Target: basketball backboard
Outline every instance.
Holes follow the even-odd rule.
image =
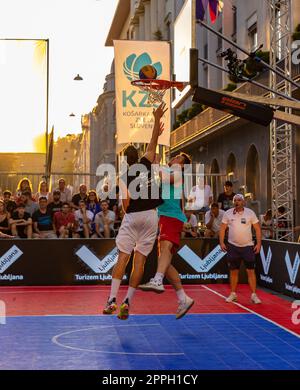
[[[195,80],[195,74],[198,70],[197,57],[195,60],[195,51],[190,52],[190,49],[196,48],[196,34],[195,11],[195,0],[185,0],[181,10],[174,23],[174,73],[177,81],[187,82],[188,84],[181,92],[176,89],[175,98],[172,103],[172,108],[176,108],[180,107],[188,97],[192,94],[194,85],[190,84],[191,79]],[[194,60],[192,69],[190,69],[191,59]],[[196,66],[194,65],[196,61]]]

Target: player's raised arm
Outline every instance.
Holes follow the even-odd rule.
[[[166,105],[163,101],[158,108],[154,109],[153,108],[154,121],[154,125],[152,135],[150,142],[147,147],[144,157],[148,159],[151,163],[154,161],[156,151],[156,147],[158,142],[159,135],[160,136],[164,129],[162,122],[161,124],[161,119],[167,110]]]

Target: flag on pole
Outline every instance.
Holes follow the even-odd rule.
[[[219,0],[196,0],[196,19],[199,20],[203,21],[204,19],[206,10],[209,5],[209,10],[211,22],[215,23],[219,13],[222,12],[223,6],[224,6],[223,1]]]

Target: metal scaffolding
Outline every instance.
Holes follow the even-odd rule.
[[[273,120],[270,127],[270,146],[271,168],[272,211],[276,218],[277,229],[275,229],[275,235],[274,239],[293,241],[294,237],[293,231],[294,225],[294,201],[296,197],[294,174],[293,129],[292,125],[277,120]],[[291,59],[291,0],[267,0],[269,5],[270,15],[270,64],[273,69],[284,71],[285,75],[291,78],[291,70],[292,66]],[[274,90],[283,93],[288,96],[292,95],[292,84],[274,72],[270,70],[270,83],[269,87]],[[279,206],[283,206],[285,210],[281,216],[278,211]],[[285,113],[292,114],[292,108],[285,108]],[[274,93],[271,97],[275,97]]]

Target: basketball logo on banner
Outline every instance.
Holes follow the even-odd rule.
[[[155,80],[165,79],[170,81],[170,44],[166,42],[132,41],[114,41],[115,57],[116,102],[117,145],[132,143],[149,143],[152,133],[154,121],[153,114],[153,105],[148,103],[148,93],[131,83],[140,79],[151,79],[152,76]],[[163,117],[164,126],[165,130],[159,139],[158,144],[169,146],[171,121],[169,109]],[[170,91],[168,90],[164,95],[164,101],[170,109]]]

